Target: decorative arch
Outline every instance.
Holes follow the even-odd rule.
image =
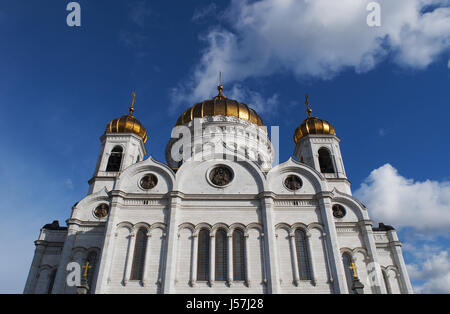
[[[282,175],[290,173],[294,173],[304,177],[311,183],[316,193],[320,191],[328,191],[328,186],[326,180],[323,175],[315,169],[290,157],[287,161],[274,167],[269,171],[268,176],[268,182],[277,182],[271,179],[278,175]]]
[[[196,227],[195,225],[194,234],[195,236],[199,236],[199,234],[202,229],[207,229],[211,236],[212,234],[212,226],[210,224],[206,223],[202,222],[204,223],[199,223]]]
[[[217,223],[213,225],[211,229],[211,234],[215,235],[218,229],[222,229],[226,231],[227,235],[228,233],[230,229],[230,228],[227,224],[223,223]]]
[[[229,235],[233,235],[231,234],[236,230],[241,230],[245,235],[247,227],[244,224],[240,223],[235,223],[231,225],[229,229]]]

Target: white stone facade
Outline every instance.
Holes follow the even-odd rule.
[[[76,261],[82,266],[91,252],[97,255],[90,286],[90,293],[207,293],[261,294],[266,293],[349,293],[342,255],[347,253],[356,265],[359,279],[364,286],[364,293],[413,293],[402,255],[401,246],[394,229],[387,227],[373,228],[368,209],[352,196],[339,147],[339,139],[333,135],[307,135],[297,144],[295,155],[301,162],[291,159],[272,168],[263,162],[237,161],[214,157],[207,160],[187,160],[175,170],[151,157],[143,160],[146,152],[143,140],[134,134],[107,134],[101,137],[102,145],[94,176],[90,181],[89,194],[73,207],[66,229],[49,226],[41,230],[24,293],[76,293],[76,287],[69,287],[66,282],[67,264]],[[227,233],[226,280],[216,280],[216,236],[218,229]],[[233,230],[241,230],[244,234],[243,248],[244,278],[234,280]],[[206,229],[210,237],[208,263],[207,280],[198,280],[199,260],[199,232]],[[215,186],[210,180],[208,173],[218,165],[227,167],[233,172],[233,181],[222,187]],[[140,279],[134,281],[132,273],[137,253],[136,237],[142,227],[146,233],[144,255],[138,262],[143,263]],[[112,149],[119,144],[124,149],[120,171],[107,173],[106,168]],[[322,174],[318,162],[318,150],[324,147],[330,150],[335,172]],[[299,176],[303,184],[299,190],[293,191],[285,186],[284,181],[289,174]],[[140,180],[149,173],[157,177],[157,185],[148,191],[140,186]],[[298,255],[296,230],[301,230],[306,235],[305,248],[306,256]],[[93,212],[101,203],[110,206],[107,217],[97,218]],[[346,214],[341,218],[334,217],[332,207],[337,204],[344,206]],[[272,148],[267,144],[261,154],[265,161],[274,159]],[[309,265],[306,280],[300,263]],[[227,123],[231,120],[224,117],[210,121]],[[237,147],[244,142],[237,140],[232,146]],[[256,132],[249,136],[261,136]]]

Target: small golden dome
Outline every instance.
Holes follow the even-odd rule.
[[[105,133],[133,133],[137,135],[142,138],[145,144],[148,138],[146,130],[140,122],[133,116],[135,99],[135,93],[133,93],[133,101],[129,110],[129,114],[113,120],[106,125]]]
[[[308,97],[307,93],[305,99],[306,97],[305,103],[307,106],[307,110],[308,118],[304,120],[302,124],[296,129],[294,136],[294,142],[297,144],[300,139],[308,135],[315,134],[336,135],[334,127],[328,122],[312,116],[312,111],[309,104]]]
[[[202,118],[208,116],[215,116],[219,115],[226,116],[233,116],[250,122],[259,126],[264,126],[264,122],[258,115],[255,110],[251,109],[246,105],[238,102],[238,101],[229,99],[222,95],[223,85],[218,85],[219,94],[212,99],[195,104],[184,112],[177,121],[176,126],[183,125],[191,121],[195,118]]]
[[[315,117],[308,117],[296,130],[294,136],[294,142],[297,143],[302,138],[308,135],[313,134],[319,134],[336,135],[334,127],[328,122]]]

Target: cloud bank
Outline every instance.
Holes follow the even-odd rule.
[[[448,248],[443,249],[441,244],[448,245],[448,241],[441,242],[443,237],[448,239],[448,231],[450,227],[450,182],[425,181],[419,182],[401,176],[396,169],[389,164],[385,165],[373,171],[354,194],[358,198],[365,203],[373,220],[385,222],[394,226],[399,229],[408,228],[411,234],[405,238],[408,240],[404,243],[404,252],[412,254],[413,262],[407,265],[410,277],[414,282],[414,288],[416,293],[450,293],[450,257]]]
[[[389,164],[387,164],[377,169],[373,170],[369,176],[354,194],[365,203],[373,219],[395,225],[397,227],[411,227],[424,232],[447,232],[450,228],[450,182],[440,182],[427,180],[423,182],[415,182],[414,180],[405,178],[399,174],[397,170]]]
[[[218,27],[211,29],[200,38],[206,46],[199,61],[195,66],[191,74],[190,84],[177,86],[173,90],[173,100],[175,104],[181,100],[194,102],[214,95],[218,71],[222,70],[226,76],[226,83],[241,82],[249,78],[263,77],[279,72],[288,72],[300,77],[310,77],[322,79],[331,79],[344,70],[351,69],[359,73],[372,70],[382,61],[388,59],[402,67],[424,69],[434,62],[450,48],[450,0],[379,0],[381,7],[381,27],[368,27],[367,22],[367,4],[372,1],[354,0],[261,0],[257,1],[241,0],[232,0],[230,5],[223,14],[223,20],[228,28]]]

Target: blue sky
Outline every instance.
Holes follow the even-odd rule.
[[[343,3],[330,0],[318,0],[312,3],[301,0],[215,1],[198,0],[184,1],[78,1],[81,6],[81,27],[68,27],[66,21],[68,0],[3,0],[0,4],[0,130],[2,137],[0,170],[0,225],[1,249],[10,252],[0,263],[0,293],[22,293],[34,250],[34,243],[43,225],[57,219],[62,223],[69,217],[71,206],[86,195],[100,147],[100,138],[108,121],[127,113],[133,90],[137,95],[135,115],[148,130],[147,150],[156,160],[165,161],[164,152],[171,130],[180,114],[194,103],[214,95],[219,70],[223,71],[224,94],[250,105],[261,115],[266,125],[280,126],[280,161],[287,160],[294,150],[293,135],[295,128],[305,119],[304,94],[308,91],[314,115],[332,122],[340,139],[345,167],[355,193],[368,207],[375,222],[382,221],[398,228],[410,274],[417,292],[450,292],[450,242],[448,236],[450,225],[450,168],[448,162],[449,147],[450,9],[448,0],[413,0],[381,1],[381,27],[368,27],[366,5],[371,1],[354,0]]]

